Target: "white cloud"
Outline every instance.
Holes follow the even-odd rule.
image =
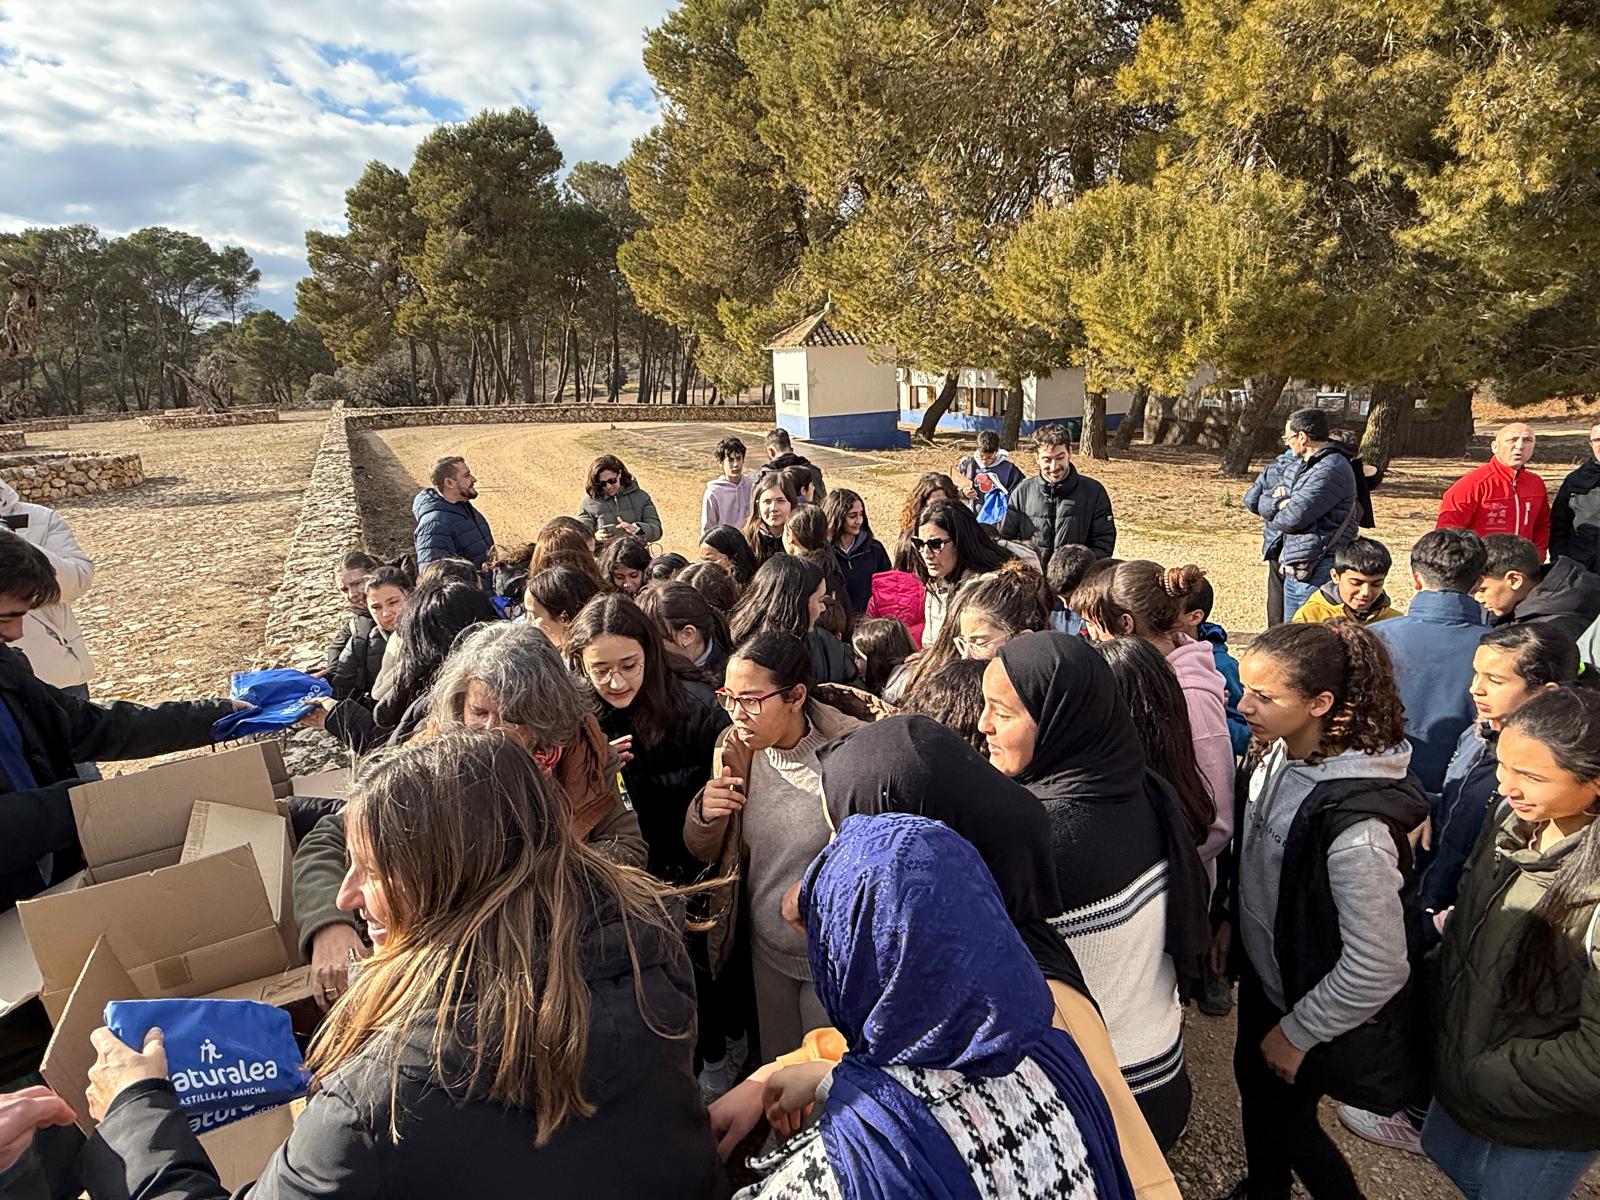
[[[491,108],[532,105],[553,132],[569,164],[587,158],[617,162],[657,116],[640,56],[644,30],[663,19],[671,0],[334,0],[236,0],[228,5],[121,0],[0,0],[0,229],[85,220],[113,234],[162,223],[249,248],[264,270],[263,300],[285,312],[292,304],[293,282],[304,270],[303,231],[341,226],[344,193],[371,158],[405,169],[417,143],[440,121]]]

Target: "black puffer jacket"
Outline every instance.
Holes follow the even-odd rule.
[[[718,704],[710,686],[681,678],[676,681],[686,711],[663,740],[647,748],[635,740],[632,761],[621,771],[648,850],[648,871],[659,878],[675,884],[693,880],[703,871],[703,866],[683,845],[683,826],[688,806],[710,777],[712,757],[718,735],[731,721]],[[601,726],[610,741],[634,733],[632,710],[615,708],[601,701],[599,716]]]
[[[1566,476],[1559,489],[1551,509],[1549,554],[1552,561],[1562,556],[1570,557],[1589,571],[1600,572],[1600,461],[1591,458]]]
[[[1556,558],[1543,568],[1542,579],[1509,616],[1498,618],[1493,623],[1496,627],[1513,623],[1541,624],[1559,633],[1563,640],[1576,641],[1600,613],[1600,577],[1582,567],[1571,558]]]
[[[387,1200],[533,1195],[550,1200],[648,1196],[653,1200],[717,1200],[729,1192],[692,1069],[695,991],[683,940],[629,924],[639,968],[637,991],[628,937],[616,916],[587,927],[579,950],[590,998],[588,1051],[582,1078],[582,1094],[597,1110],[590,1118],[569,1118],[543,1147],[535,1145],[533,1113],[493,1102],[441,1080],[432,1063],[432,1024],[414,1033],[401,1053],[395,1113],[398,1141],[390,1135],[391,1067],[387,1040],[377,1039],[325,1081],[248,1194],[261,1200],[301,1200],[338,1195]],[[227,1196],[182,1114],[170,1082],[145,1080],[121,1092],[85,1148],[80,1165],[90,1195],[101,1197],[161,1196],[167,1200],[220,1200]],[[454,1080],[464,1076],[467,1059],[456,1041],[446,1046],[445,1073]],[[465,1011],[451,1021],[452,1030],[471,1025]],[[689,1030],[688,1036],[673,1037],[658,1031]]]
[[[336,699],[352,698],[371,707],[371,691],[381,668],[389,635],[380,630],[369,615],[353,615],[347,625],[347,637],[336,661],[326,677]]]
[[[854,684],[859,674],[853,649],[823,628],[814,628],[807,636],[812,668],[812,680],[814,684]]]
[[[126,702],[98,703],[84,702],[38,680],[24,654],[10,647],[0,645],[0,698],[20,734],[22,755],[33,776],[33,787],[18,786],[25,781],[10,780],[0,773],[0,912],[13,907],[17,900],[28,898],[83,866],[68,791],[80,781],[73,763],[140,758],[211,745],[213,723],[234,710],[228,700],[165,703],[151,707]],[[39,871],[40,859],[54,854],[50,880]]]
[[[1074,465],[1062,480],[1054,484],[1046,483],[1040,475],[1027,478],[1012,491],[1007,516],[998,528],[1003,539],[1030,541],[1039,556],[1041,569],[1046,567],[1055,549],[1070,544],[1086,545],[1102,558],[1115,554],[1116,530],[1109,495],[1099,482],[1078,472]]]

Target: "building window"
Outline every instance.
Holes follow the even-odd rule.
[[[792,384],[783,384],[781,391],[781,403],[785,406],[799,407],[800,398],[798,385]]]

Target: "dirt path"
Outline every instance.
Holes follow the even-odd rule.
[[[269,600],[280,581],[285,556],[326,419],[326,413],[287,414],[282,423],[207,430],[144,432],[134,422],[88,423],[59,432],[29,435],[29,448],[140,453],[147,481],[135,489],[62,502],[59,509],[97,565],[93,588],[75,607],[99,673],[90,688],[97,698],[149,701],[225,694],[229,673],[246,668],[261,645]]]

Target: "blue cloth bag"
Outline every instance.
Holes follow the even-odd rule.
[[[231,678],[230,698],[248,703],[251,708],[234,712],[216,721],[213,726],[213,741],[221,741],[244,737],[259,733],[276,732],[293,725],[310,710],[312,700],[332,696],[331,686],[324,680],[294,669],[273,669],[235,674]]]
[[[997,486],[985,495],[977,519],[980,524],[997,526],[1005,521],[1009,508],[1009,497],[1005,490]]]
[[[185,1113],[208,1128],[224,1123],[216,1117],[231,1111],[233,1120],[259,1109],[274,1106],[306,1094],[308,1079],[288,1012],[263,1003],[241,1000],[191,999],[110,1001],[103,1012],[106,1026],[125,1044],[138,1051],[152,1027],[163,1030],[170,1079]]]

